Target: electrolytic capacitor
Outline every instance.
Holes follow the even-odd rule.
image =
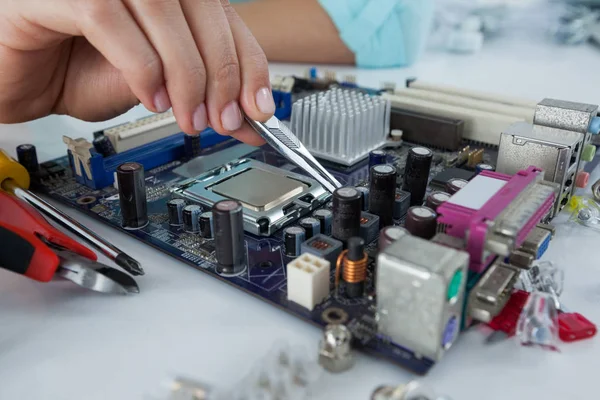
[[[197,205],[188,205],[183,208],[183,215],[182,215],[184,230],[190,233],[199,233],[199,217],[202,212],[202,208]]]
[[[333,194],[333,217],[332,236],[337,239],[343,242],[354,236],[360,236],[361,201],[361,194],[355,187],[343,187],[335,190]]]
[[[31,174],[35,174],[39,169],[39,163],[38,163],[36,147],[31,144],[23,144],[18,146],[17,146],[16,150],[18,162]]]
[[[199,156],[201,151],[201,139],[200,134],[193,135],[189,135],[185,134],[184,137],[184,151],[187,158],[193,158]]]
[[[199,218],[199,224],[200,234],[203,238],[208,239],[212,238],[213,236],[214,227],[213,216],[212,212],[208,211],[201,214]]]
[[[437,219],[437,214],[431,208],[423,206],[413,206],[408,211],[405,223],[405,227],[412,235],[426,239],[430,239],[436,234],[437,224],[436,217]]]
[[[367,187],[357,187],[356,189],[360,192],[361,196],[361,210],[363,211],[367,211],[369,202],[368,203],[369,197],[369,188]]]
[[[371,168],[370,178],[369,201],[369,212],[380,217],[380,228],[393,224],[393,216],[396,188],[396,180],[397,172],[394,166],[386,164],[378,165]]]
[[[313,217],[320,221],[320,232],[324,234],[329,236],[332,232],[333,214],[330,210],[325,209],[321,209],[313,212]]]
[[[100,135],[95,137],[93,141],[93,145],[96,151],[100,154],[105,157],[111,156],[117,154],[112,143],[108,137],[104,135]]]
[[[116,171],[123,228],[132,230],[142,228],[148,224],[147,205],[144,170],[141,164],[133,162],[128,162],[118,166]]]
[[[186,204],[183,199],[173,199],[167,202],[167,208],[169,220],[169,224],[173,226],[179,226],[183,224],[183,210]]]
[[[305,230],[301,227],[295,226],[285,228],[284,232],[284,236],[285,254],[289,257],[296,257],[300,255],[301,249],[301,245],[306,239]]]
[[[214,229],[214,240],[216,256],[218,264],[217,269],[218,273],[225,276],[234,276],[243,273],[246,268],[244,236],[243,213],[243,207],[238,201],[232,200],[223,200],[216,203],[212,208]]]
[[[476,166],[476,171],[477,173],[481,173],[483,171],[488,171],[492,172],[495,171],[495,167],[492,165],[484,163],[481,163]]]
[[[363,239],[359,237],[351,237],[346,244],[348,248],[343,265],[342,277],[345,282],[346,296],[350,298],[356,298],[362,296],[364,292],[364,288],[367,272],[368,258],[364,250],[365,243]]]
[[[426,202],[426,206],[437,212],[437,208],[442,204],[447,201],[448,201],[451,196],[450,194],[445,192],[439,191],[434,191],[428,196]]]
[[[307,240],[320,233],[321,233],[321,225],[319,220],[315,218],[311,217],[300,219],[299,223],[301,227],[305,230],[306,234],[306,240]]]
[[[387,156],[385,152],[381,150],[374,150],[369,153],[369,171],[374,165],[386,164],[387,160]]]
[[[468,183],[468,181],[462,179],[454,178],[449,180],[448,179],[446,186],[447,191],[452,195],[459,191],[461,189],[465,187]]]
[[[430,149],[423,147],[412,147],[409,151],[404,172],[404,177],[402,189],[411,193],[411,206],[422,204],[427,188],[430,170],[433,157],[433,153]]]
[[[389,226],[382,229],[379,235],[378,243],[378,247],[379,251],[382,251],[388,246],[403,236],[410,233],[404,228],[397,226]]]

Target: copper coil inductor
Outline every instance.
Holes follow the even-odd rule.
[[[344,283],[346,296],[350,298],[354,298],[362,296],[364,292],[365,283],[367,275],[368,257],[364,250],[364,240],[359,237],[353,237],[348,240],[348,249],[343,251],[337,259],[336,268],[336,280],[335,278],[336,290],[339,286],[340,271]]]

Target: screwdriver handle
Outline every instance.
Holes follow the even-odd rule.
[[[4,150],[0,149],[0,190],[3,190],[12,193],[8,187],[8,183],[15,183],[19,188],[28,189],[30,185],[30,177],[28,171],[20,164],[5,152]]]
[[[41,282],[47,282],[51,280],[55,274],[60,264],[58,256],[43,242],[34,234],[20,229],[11,225],[5,224],[0,222],[0,257],[0,267]]]

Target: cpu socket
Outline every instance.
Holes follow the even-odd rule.
[[[171,190],[173,197],[185,199],[188,203],[199,204],[209,208],[219,201],[227,199],[238,200],[243,206],[245,231],[262,236],[268,236],[328,201],[331,195],[316,181],[305,176],[280,169],[252,159],[240,159],[211,170],[201,175],[183,182]]]

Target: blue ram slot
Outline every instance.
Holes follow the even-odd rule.
[[[179,133],[129,150],[109,157],[104,157],[93,149],[89,150],[92,155],[90,162],[90,166],[92,178],[89,180],[82,167],[82,176],[76,176],[77,182],[94,189],[101,189],[114,184],[114,173],[119,165],[125,162],[135,162],[143,164],[145,171],[174,161],[183,159],[185,156],[184,141],[184,133]],[[230,139],[229,137],[220,135],[210,128],[201,133],[201,144],[203,148],[207,148]],[[73,157],[69,153],[69,160],[73,171]]]

